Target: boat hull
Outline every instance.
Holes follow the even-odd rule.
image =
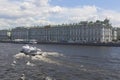
[[[22,51],[19,52],[26,54],[24,55],[29,55],[33,56],[38,55],[42,55],[42,53],[37,51],[32,51],[28,52],[20,50]]]

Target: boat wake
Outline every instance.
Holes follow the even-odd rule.
[[[55,52],[42,52],[42,55],[37,55],[31,56],[33,55],[27,55],[23,53],[19,53],[13,56],[15,60],[20,60],[20,59],[25,60],[26,59],[32,61],[42,61],[48,63],[60,65],[60,63],[56,61],[51,59],[50,56],[53,57],[62,57],[65,55]],[[30,65],[34,66],[36,65],[32,64],[28,61],[27,61],[26,65]],[[25,59],[23,59],[23,58],[24,58]]]

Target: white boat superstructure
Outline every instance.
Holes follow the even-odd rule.
[[[23,46],[21,51],[19,51],[27,55],[35,55],[40,54],[38,55],[42,54],[41,49],[38,49],[38,48],[27,45]]]

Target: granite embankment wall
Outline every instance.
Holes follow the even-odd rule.
[[[50,44],[61,45],[76,45],[89,46],[102,46],[115,47],[120,47],[120,42],[116,42],[104,43],[75,43],[61,42],[39,42],[36,44],[48,44],[52,45]],[[18,42],[12,41],[0,41],[2,43],[14,43],[25,44],[29,44],[29,42],[21,41],[16,41]]]

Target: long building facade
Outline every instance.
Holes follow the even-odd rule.
[[[114,40],[116,36],[113,37],[113,29],[111,25],[109,23],[107,19],[106,21],[102,22],[98,21],[94,22],[83,22],[85,21],[75,24],[70,24],[58,25],[50,26],[50,25],[43,27],[39,27],[23,28],[24,27],[16,28],[11,30],[11,39],[12,41],[21,40],[25,41],[36,40],[38,42],[58,42],[75,43],[101,43],[112,42],[113,38]],[[108,23],[105,23],[106,22]]]
[[[107,27],[103,25],[99,25],[99,24],[94,26],[82,25],[73,25],[69,26],[71,25],[67,26],[68,25],[60,26],[61,27],[57,26],[57,27],[55,26],[47,28],[31,28],[29,31],[29,39],[35,39],[40,42],[70,42],[68,43],[72,42],[70,43],[75,42],[75,43],[79,42],[77,43],[93,42],[111,42],[112,40],[112,29],[111,27]]]

